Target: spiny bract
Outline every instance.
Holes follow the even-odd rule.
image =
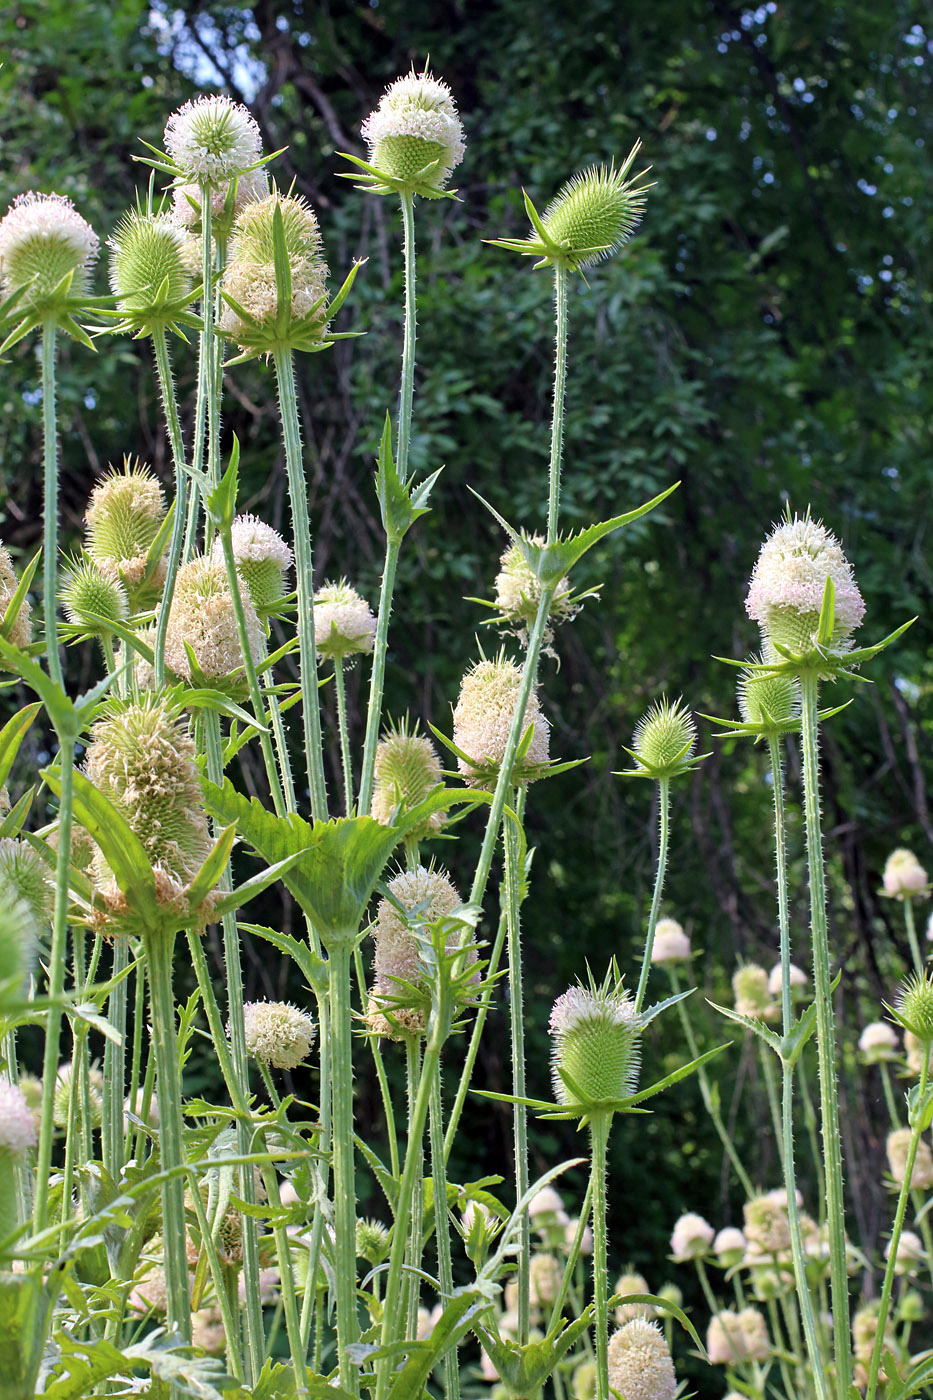
[[[363,123],[361,132],[369,147],[370,161],[376,168],[402,183],[413,182],[426,166],[436,161],[438,167],[426,177],[431,185],[441,190],[445,187],[453,170],[462,160],[465,148],[462,126],[449,86],[426,72],[419,74],[412,72],[395,81],[387,90],[376,108]]]
[[[63,196],[32,191],[17,196],[0,223],[0,286],[6,294],[22,287],[28,288],[16,306],[37,311],[53,306],[58,286],[69,274],[73,274],[68,295],[73,296],[86,291],[92,267],[99,249],[99,240],[91,227],[78,213],[71,200]]]

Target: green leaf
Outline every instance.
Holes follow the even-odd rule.
[[[535,1395],[551,1375],[559,1362],[575,1343],[592,1325],[592,1304],[578,1318],[570,1323],[560,1320],[545,1337],[522,1346],[474,1324],[474,1331],[484,1350],[492,1361],[502,1381],[513,1395]]]
[[[327,964],[316,956],[307,944],[303,943],[291,936],[265,926],[240,921],[237,926],[243,931],[264,939],[295,961],[305,977],[309,985],[322,992],[326,992],[328,981]]]
[[[226,870],[236,836],[236,822],[225,828],[218,837],[199,870],[191,882],[187,894],[190,907],[195,910],[219,882]]]
[[[26,706],[11,718],[0,732],[0,787],[6,782],[23,739],[42,707],[41,702],[35,702]]]
[[[825,583],[817,632],[817,642],[819,646],[826,647],[831,643],[835,622],[835,591],[832,577],[827,575]]]
[[[0,1395],[18,1397],[32,1396],[36,1389],[39,1371],[54,1306],[57,1300],[56,1269],[47,1281],[43,1279],[40,1268],[34,1268],[31,1272],[22,1274],[0,1273]],[[74,1391],[76,1400],[88,1392]]]
[[[652,1097],[671,1085],[689,1076],[705,1063],[721,1053],[725,1049],[730,1048],[727,1043],[714,1048],[679,1068],[645,1089],[621,1102],[624,1106],[623,1112]]]
[[[143,846],[124,818],[101,792],[78,770],[73,773],[74,793],[74,812],[80,823],[98,844],[121,890],[139,917],[146,923],[155,913],[157,905],[154,877],[151,864]],[[47,767],[40,775],[56,795],[61,794],[61,774]]]
[[[625,1302],[650,1304],[656,1308],[665,1310],[673,1316],[688,1333],[702,1356],[706,1358],[706,1351],[696,1331],[686,1314],[674,1303],[660,1296],[646,1293],[626,1295],[617,1294],[609,1299],[608,1306],[611,1310]]]
[[[241,908],[273,884],[302,859],[304,855],[300,852],[258,873],[227,894],[221,896],[213,905],[212,915],[215,922],[225,914]]]
[[[273,213],[272,229],[273,243],[273,256],[278,314],[284,312],[290,316],[292,299],[292,284],[290,264],[284,228],[284,222],[280,203],[276,201]]]
[[[780,1058],[781,1054],[781,1039],[766,1027],[760,1019],[745,1015],[737,1012],[733,1009],[724,1007],[708,1000],[708,1004],[727,1018],[760,1037]]]
[[[17,619],[41,557],[40,549],[24,568],[17,586],[4,611],[3,617],[0,623],[0,636],[8,640]]]
[[[389,1400],[421,1400],[431,1371],[444,1354],[453,1349],[470,1328],[476,1315],[488,1306],[487,1301],[474,1286],[455,1290],[428,1337],[410,1353],[403,1367],[396,1375],[389,1393]]]
[[[68,739],[76,740],[80,732],[80,728],[76,709],[62,688],[53,681],[47,673],[22,650],[0,636],[0,658],[5,668],[16,674],[42,699],[59,740]]]
[[[212,520],[221,534],[228,534],[235,518],[238,489],[238,466],[240,452],[238,438],[234,435],[230,461],[218,487],[210,493],[207,499],[207,506]],[[281,221],[280,211],[277,205],[274,217]]]

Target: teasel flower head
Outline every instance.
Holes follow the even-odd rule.
[[[29,906],[20,896],[10,882],[4,880],[0,873],[0,1016],[26,996],[28,977],[34,965],[37,949],[36,922]],[[0,842],[0,848],[6,843],[5,839]]]
[[[390,1239],[390,1232],[383,1223],[370,1217],[356,1220],[356,1248],[357,1256],[376,1266],[383,1262],[388,1254]]]
[[[505,549],[500,560],[500,570],[495,579],[495,605],[501,615],[501,620],[518,629],[521,636],[526,638],[536,618],[542,590],[541,583],[518,543],[512,543]],[[570,582],[565,576],[557,584],[549,611],[549,619],[557,622],[572,616],[577,609],[570,601]],[[527,537],[529,542],[537,546],[545,546],[545,538],[537,533]]]
[[[610,1338],[608,1348],[609,1383],[611,1389],[629,1400],[673,1400],[677,1390],[677,1382],[669,1347],[659,1326],[643,1318],[636,1318],[627,1322]]]
[[[134,209],[124,214],[108,241],[110,287],[117,299],[117,307],[129,321],[142,326],[150,323],[152,318],[170,321],[172,309],[182,309],[189,301],[192,289],[192,278],[182,255],[185,233],[169,215]]]
[[[368,145],[370,162],[375,171],[368,182],[376,192],[384,193],[391,189],[433,197],[443,193],[453,171],[463,158],[465,147],[463,128],[449,86],[426,71],[418,74],[413,71],[390,84],[375,110],[363,122],[361,133]]]
[[[137,610],[153,603],[161,590],[165,571],[164,561],[159,561],[150,577],[147,559],[165,519],[166,509],[161,485],[147,465],[126,456],[121,469],[112,468],[92,491],[85,515],[85,546],[88,554],[98,565],[115,567],[126,588],[131,609]]]
[[[699,1258],[705,1258],[710,1252],[716,1232],[703,1216],[689,1211],[676,1221],[670,1240],[671,1255],[675,1262],[685,1262]]]
[[[149,694],[138,703],[114,703],[108,715],[93,725],[85,762],[86,777],[114,804],[144,847],[153,867],[158,902],[181,919],[180,928],[189,917],[194,927],[203,921],[210,909],[189,910],[185,890],[211,848],[194,744],[167,702]],[[111,936],[132,929],[133,916],[100,854],[93,863],[93,876],[109,908],[101,928]]]
[[[569,1220],[564,1228],[563,1247],[565,1253],[570,1254],[576,1235],[579,1222],[579,1218]],[[582,1233],[579,1249],[580,1256],[589,1256],[593,1255],[594,1241],[592,1228],[587,1224]]]
[[[236,219],[248,205],[266,197],[269,192],[269,180],[264,166],[241,173],[233,180],[223,180],[211,186],[210,197],[212,230],[220,237],[228,237]],[[195,183],[175,185],[173,192],[172,219],[183,233],[196,238],[199,246],[202,229],[202,205],[200,187]],[[196,272],[200,276],[200,266]]]
[[[634,731],[632,749],[625,749],[635,761],[636,769],[627,771],[629,775],[654,779],[672,778],[691,771],[701,759],[696,753],[697,730],[693,716],[679,700],[672,704],[664,697],[658,702],[654,703],[638,722]]]
[[[308,1059],[316,1032],[316,1026],[312,1017],[291,1004],[278,1002],[245,1003],[243,1009],[247,1052],[262,1065],[291,1070]]]
[[[0,622],[2,620],[13,599],[19,585],[19,581],[10,555],[6,548],[0,543]],[[33,631],[30,605],[25,597],[12,623],[9,639],[12,644],[25,649],[32,641]]]
[[[374,982],[370,990],[364,1021],[370,1033],[382,1038],[403,1043],[409,1036],[421,1036],[426,1028],[427,1016],[423,1006],[413,1009],[394,1004],[393,987],[387,986],[384,990],[378,982]]]
[[[47,930],[51,923],[54,900],[54,884],[50,877],[50,868],[31,844],[21,838],[5,837],[0,839],[0,899],[7,906],[17,902],[22,905],[38,930]]]
[[[549,1028],[552,1038],[552,1083],[556,1100],[569,1108],[583,1112],[607,1106],[630,1096],[636,1089],[640,1064],[640,1039],[642,1023],[631,997],[612,967],[601,987],[576,985],[557,998],[551,1010]]]
[[[16,313],[26,313],[35,321],[66,311],[68,301],[86,295],[90,281],[90,273],[99,251],[99,239],[67,197],[31,191],[17,196],[0,223],[0,290],[7,296],[22,289],[16,304]],[[71,280],[67,290],[60,286],[70,275]]]
[[[651,1292],[646,1279],[639,1273],[629,1270],[618,1277],[612,1292],[617,1295],[645,1294]],[[656,1315],[656,1309],[650,1304],[632,1302],[619,1304],[615,1310],[616,1321],[620,1325],[637,1318],[650,1319]]]
[[[899,1049],[897,1033],[889,1023],[878,1020],[865,1026],[859,1038],[858,1047],[863,1060],[867,1064],[889,1062],[897,1059]]]
[[[371,816],[383,824],[391,824],[392,816],[400,806],[410,810],[425,800],[431,792],[444,782],[439,758],[432,742],[403,720],[400,725],[389,728],[377,745],[375,758]],[[429,838],[443,829],[447,818],[446,811],[437,811],[430,814],[409,836],[417,841]]]
[[[883,874],[883,893],[892,898],[907,899],[922,895],[928,890],[929,878],[926,870],[922,867],[914,853],[903,847],[891,852],[886,861]]]
[[[908,1073],[919,1078],[922,1071],[924,1060],[926,1060],[928,1074],[933,1080],[933,1046],[920,1040],[911,1030],[904,1030],[904,1048]]]
[[[838,653],[846,650],[866,611],[850,565],[836,537],[808,514],[803,517],[788,518],[775,527],[762,547],[752,575],[745,607],[750,618],[759,623],[767,642],[780,645],[795,656],[807,655],[816,648],[819,623],[827,578],[834,584],[835,609],[834,624],[829,649]]]
[[[738,707],[743,721],[758,728],[763,732],[785,732],[798,727],[801,709],[799,681],[791,675],[756,671],[755,666],[781,661],[781,655],[765,644],[762,654],[751,658],[752,666],[740,672],[737,684]]]
[[[145,1090],[141,1085],[137,1090],[133,1101],[128,1095],[124,1101],[124,1121],[126,1126],[130,1126],[131,1121],[130,1115],[145,1123],[151,1130],[157,1130],[160,1125],[160,1113],[158,1097],[155,1092],[150,1094],[147,1109],[145,1099]]]
[[[894,1011],[899,1023],[911,1032],[920,1043],[930,1046],[933,1041],[933,973],[913,974],[899,990]]]
[[[597,1379],[596,1361],[583,1359],[574,1369],[571,1380],[571,1392],[574,1400],[595,1400]]]
[[[191,1333],[192,1345],[209,1356],[221,1356],[226,1346],[226,1334],[220,1309],[211,1305],[192,1312],[191,1319]]]
[[[75,1065],[70,1062],[59,1066],[54,1087],[53,1119],[56,1126],[67,1130],[70,1121],[71,1101],[75,1080]],[[91,1122],[86,1126],[90,1128],[97,1128],[101,1126],[104,1082],[102,1072],[93,1065],[89,1070],[89,1085],[88,1104]],[[80,1094],[78,1100],[79,1105],[78,1112],[80,1117]]]
[[[212,684],[240,684],[242,678],[233,676],[244,664],[237,628],[233,599],[224,565],[209,556],[198,556],[182,567],[177,574],[166,633],[165,660],[175,675],[192,681],[197,673]],[[247,590],[243,590],[241,596],[250,651],[254,661],[261,659],[262,637],[257,613]]]
[[[275,189],[271,194],[244,207],[235,222],[229,245],[229,256],[221,288],[227,303],[218,324],[232,338],[245,347],[251,344],[251,335],[266,331],[275,339],[275,328],[282,320],[282,337],[287,339],[287,323],[309,321],[302,325],[302,334],[322,341],[326,327],[324,300],[328,275],[317,218],[311,206],[300,196],[283,196]],[[277,211],[281,216],[291,291],[290,305],[280,306],[275,264],[274,230]]]
[[[250,171],[262,160],[262,146],[260,130],[255,120],[244,106],[223,95],[204,95],[186,103],[170,116],[164,132],[165,148],[180,173],[195,183],[205,183],[212,188]]]
[[[735,1227],[725,1227],[717,1233],[713,1242],[712,1249],[720,1266],[726,1269],[732,1268],[745,1257],[747,1242],[743,1231]]]
[[[680,923],[672,918],[666,918],[657,921],[651,955],[651,963],[656,964],[670,963],[688,959],[691,955],[691,945],[688,937]]]
[[[67,621],[90,635],[111,635],[113,629],[108,624],[125,622],[129,615],[128,595],[115,566],[109,563],[99,563],[88,555],[71,560],[67,564],[59,585],[59,596]]]
[[[860,1307],[853,1315],[852,1324],[853,1353],[856,1361],[867,1367],[870,1363],[877,1335],[880,1315],[880,1300],[874,1299]],[[896,1353],[897,1343],[892,1316],[889,1311],[885,1326],[885,1348]]]
[[[0,1081],[0,1156],[5,1155],[9,1158],[22,1160],[36,1144],[37,1136],[34,1118],[20,1087],[5,1081]]]
[[[902,1230],[899,1238],[894,1269],[896,1275],[907,1276],[916,1274],[925,1262],[925,1252],[922,1240],[917,1234],[909,1230]],[[891,1251],[891,1243],[890,1239],[885,1249],[885,1258],[889,1259]]]
[[[905,1179],[912,1129],[904,1127],[896,1129],[889,1133],[886,1142],[886,1153],[891,1174],[897,1184],[902,1185]],[[928,1143],[921,1138],[918,1143],[910,1184],[911,1189],[928,1190],[933,1184],[933,1154]]]
[[[560,1195],[551,1185],[546,1185],[536,1192],[529,1203],[527,1209],[530,1222],[534,1228],[544,1233],[556,1227],[564,1228],[569,1220]]]
[[[458,758],[459,770],[468,786],[490,788],[495,786],[500,765],[504,757],[522,678],[521,668],[501,653],[497,659],[478,661],[463,678],[457,703],[453,715],[453,742],[467,757]],[[536,691],[529,695],[523,723],[524,731],[532,727],[531,741],[524,756],[513,768],[512,781],[517,784],[534,781],[548,761],[550,725],[542,712]]]
[[[790,1251],[790,1228],[786,1200],[782,1201],[766,1194],[746,1202],[744,1206],[744,1232],[749,1248],[749,1253],[753,1255],[776,1255]]]
[[[563,1269],[557,1258],[549,1253],[533,1253],[530,1260],[530,1293],[532,1306],[544,1310],[552,1307],[558,1295],[562,1278]]]
[[[748,964],[739,968],[733,975],[732,982],[736,1011],[742,1015],[767,1020],[774,1019],[778,1009],[769,990],[769,977],[765,969],[756,964]]]
[[[342,660],[351,655],[372,652],[376,629],[376,620],[367,602],[344,579],[336,583],[326,583],[314,593],[314,618],[315,644],[319,656],[333,661]]]
[[[246,585],[258,614],[268,610],[281,599],[286,590],[285,577],[293,562],[293,552],[276,530],[254,515],[236,516],[231,525],[231,544],[238,574]],[[223,563],[223,545],[218,536],[212,545],[212,557],[215,562]]]
[[[797,999],[806,995],[809,983],[806,973],[796,965],[789,964],[789,980],[792,999]],[[783,970],[780,963],[772,967],[768,976],[768,990],[772,997],[780,998],[783,984]]]

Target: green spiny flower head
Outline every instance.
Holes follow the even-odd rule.
[[[186,103],[170,117],[164,132],[165,148],[179,170],[192,181],[215,185],[241,175],[255,166],[262,159],[262,146],[260,130],[255,120],[244,106],[223,95],[205,95]]]
[[[896,1010],[899,1021],[915,1035],[920,1042],[926,1045],[933,1043],[933,973],[916,974],[908,979],[900,989],[896,1003]]]
[[[573,1372],[571,1382],[571,1389],[574,1400],[595,1400],[597,1375],[596,1361],[582,1360]]]
[[[431,741],[408,727],[404,719],[398,727],[390,727],[378,744],[376,750],[371,815],[382,824],[390,824],[394,812],[401,805],[408,809],[415,807],[443,782],[440,760]],[[410,836],[415,840],[426,839],[440,831],[446,823],[446,812],[438,811],[431,814]]]
[[[0,286],[6,295],[23,287],[27,289],[16,306],[44,314],[53,312],[62,295],[55,292],[63,279],[73,274],[68,296],[84,294],[88,289],[91,269],[98,253],[99,241],[91,227],[77,212],[71,200],[63,196],[30,191],[17,197],[0,223]]]
[[[445,83],[426,72],[417,74],[413,71],[394,82],[387,90],[376,108],[363,123],[361,133],[368,143],[371,165],[413,191],[420,191],[422,183],[417,177],[430,164],[437,161],[437,167],[426,178],[430,186],[443,191],[453,170],[461,161],[465,150],[463,129],[450,89]]]
[[[154,867],[181,887],[188,883],[208,854],[210,843],[194,743],[166,701],[148,695],[139,702],[124,704],[113,702],[109,715],[93,726],[85,761],[86,777],[115,804],[145,848]],[[94,868],[99,881],[106,870],[97,856]]]
[[[374,1266],[380,1264],[387,1257],[390,1237],[388,1229],[380,1221],[370,1218],[357,1219],[356,1230],[356,1251],[358,1256]]]
[[[635,1318],[625,1323],[610,1339],[608,1349],[609,1375],[610,1388],[628,1400],[673,1400],[677,1390],[677,1381],[669,1347],[658,1324],[642,1318]]]
[[[95,635],[111,631],[107,623],[124,623],[129,615],[128,595],[115,566],[109,563],[99,563],[87,554],[71,561],[61,579],[59,594],[65,615],[69,622]]]
[[[639,766],[640,775],[655,778],[674,777],[689,770],[694,760],[697,736],[696,725],[691,714],[679,700],[672,704],[664,697],[651,707],[636,725],[633,738],[633,754]]]
[[[326,583],[314,593],[314,625],[316,650],[320,656],[333,660],[341,660],[350,655],[366,653],[373,650],[376,628],[376,619],[368,604],[343,578],[338,583]]]
[[[119,308],[122,312],[144,311],[152,307],[165,282],[167,287],[161,298],[167,304],[182,302],[191,291],[191,278],[182,258],[182,246],[185,240],[184,231],[167,215],[129,210],[122,218],[108,242],[110,253],[109,280]]]
[[[0,1015],[4,1012],[6,1003],[19,1000],[25,994],[27,976],[35,959],[36,949],[36,924],[30,907],[16,892],[14,888],[0,879]]]
[[[468,758],[458,758],[458,767],[468,786],[494,787],[504,755],[522,680],[522,669],[502,652],[495,660],[481,660],[464,676],[453,716],[453,742]],[[514,783],[532,782],[548,760],[550,726],[542,711],[536,692],[529,694],[524,720],[524,728],[533,727],[530,745],[522,762],[515,765],[512,777]]]
[[[280,311],[274,261],[274,217],[280,210],[291,281],[290,317],[297,320],[305,317],[325,295],[328,275],[317,218],[312,208],[299,196],[283,196],[275,189],[268,197],[245,205],[235,223],[230,241],[230,255],[221,287],[262,328],[274,323]],[[228,304],[221,315],[220,326],[235,339],[250,332],[251,324],[242,318],[234,307]],[[324,311],[321,307],[319,330],[322,337],[325,329]]]
[[[55,888],[49,878],[49,868],[38,852],[26,841],[18,838],[0,837],[0,898],[4,903],[14,900],[23,902],[38,929],[47,929],[51,922]]]
[[[165,653],[166,663],[176,675],[190,680],[193,676],[189,647],[199,671],[204,678],[216,683],[225,681],[243,665],[233,600],[224,564],[208,556],[198,556],[178,571],[167,628]],[[256,611],[247,590],[241,596],[250,651],[254,660],[259,660],[262,647],[260,623]]]
[[[21,1089],[16,1085],[0,1080],[0,1153],[21,1161],[36,1144],[37,1138],[34,1118]]]
[[[307,1060],[316,1032],[316,1026],[312,1017],[291,1004],[279,1002],[245,1003],[243,1009],[247,1050],[259,1063],[285,1069],[292,1069]]]
[[[55,1080],[54,1093],[53,1119],[56,1126],[67,1129],[69,1125],[72,1094],[74,1090],[75,1068],[74,1063],[70,1062],[59,1066]],[[89,1128],[100,1128],[102,1119],[103,1076],[99,1068],[91,1066],[89,1070],[89,1086],[88,1105],[90,1116]],[[79,1123],[81,1115],[80,1110],[81,1098],[79,1093],[77,1115]]]
[[[2,619],[14,596],[19,585],[19,581],[10,555],[5,547],[0,543],[0,619]],[[26,647],[31,643],[33,632],[29,602],[24,598],[12,626],[9,639],[15,646]]]
[[[285,576],[293,561],[293,552],[276,530],[254,515],[247,514],[234,518],[231,528],[231,544],[238,574],[248,588],[254,604],[258,611],[269,608],[281,598],[285,591]],[[223,547],[219,536],[212,546],[212,557],[215,562],[223,562]]]
[[[814,521],[808,512],[803,518],[793,516],[776,525],[761,549],[750,583],[745,607],[749,617],[758,622],[768,643],[778,644],[795,655],[804,655],[814,650],[827,578],[832,579],[835,593],[835,616],[830,648],[844,652],[864,615],[865,607],[851,567],[837,539],[818,521]]]
[[[739,710],[744,722],[761,727],[765,731],[778,728],[785,729],[800,718],[800,688],[797,679],[788,675],[762,673],[751,668],[740,672],[737,684],[737,695]],[[768,661],[781,661],[780,655],[766,647],[763,656],[751,658],[753,665]]]
[[[562,249],[564,263],[573,270],[579,270],[611,256],[627,242],[642,217],[645,201],[645,188],[636,188],[626,175],[637,150],[637,145],[620,171],[611,166],[593,167],[574,176],[559,192],[546,209],[542,221],[546,236]]]
[[[159,565],[153,578],[146,583],[146,558],[165,519],[166,509],[161,486],[149,467],[126,455],[121,469],[111,467],[104,479],[93,489],[85,515],[85,543],[88,554],[100,565],[113,565],[120,573],[128,591],[131,607],[135,609],[152,603],[151,591],[158,592],[164,579],[164,561]]]
[[[548,1028],[553,1038],[552,1059],[552,1082],[556,1099],[569,1107],[585,1110],[597,1102],[622,1100],[634,1092],[639,1074],[641,1022],[630,994],[610,972],[601,987],[576,985],[561,995],[553,1004]]]

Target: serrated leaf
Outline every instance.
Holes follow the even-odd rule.
[[[761,1020],[737,1012],[733,1009],[724,1007],[708,1000],[708,1004],[728,1019],[740,1025],[745,1029],[751,1031],[769,1045],[780,1058],[781,1054],[781,1040],[777,1035],[766,1028]]]
[[[235,516],[238,490],[238,466],[240,452],[238,438],[234,435],[230,461],[217,488],[213,490],[207,498],[206,503],[211,517],[218,530],[222,533],[229,531]],[[275,216],[281,220],[280,209],[276,207]]]
[[[77,739],[80,731],[76,709],[62,688],[54,682],[46,672],[22,650],[0,636],[0,660],[5,668],[16,674],[41,698],[58,737]]]
[[[649,1087],[622,1101],[626,1110],[654,1096],[673,1084],[678,1082],[692,1074],[704,1064],[719,1054],[730,1046],[725,1044],[714,1048],[699,1057],[680,1067]]]
[[[190,907],[195,910],[220,881],[227,867],[236,837],[236,824],[234,823],[225,828],[216,839],[214,845],[191,882],[187,892],[187,896]]]
[[[144,847],[123,817],[102,793],[78,770],[73,773],[74,793],[74,812],[80,823],[97,843],[121,890],[139,917],[145,921],[148,915],[155,911],[156,895],[153,871]],[[57,796],[61,794],[61,774],[51,769],[45,769],[39,774]]]
[[[437,1362],[449,1351],[453,1349],[470,1328],[478,1312],[488,1306],[487,1301],[474,1286],[462,1289],[456,1289],[425,1341],[412,1352],[402,1368],[396,1375],[389,1393],[389,1400],[421,1400],[430,1374]]]
[[[0,731],[0,786],[6,783],[22,741],[42,707],[41,702],[34,702],[17,712]]]
[[[23,603],[37,568],[41,555],[41,549],[27,564],[23,570],[15,591],[6,606],[0,626],[0,636],[8,639],[17,620]]]

